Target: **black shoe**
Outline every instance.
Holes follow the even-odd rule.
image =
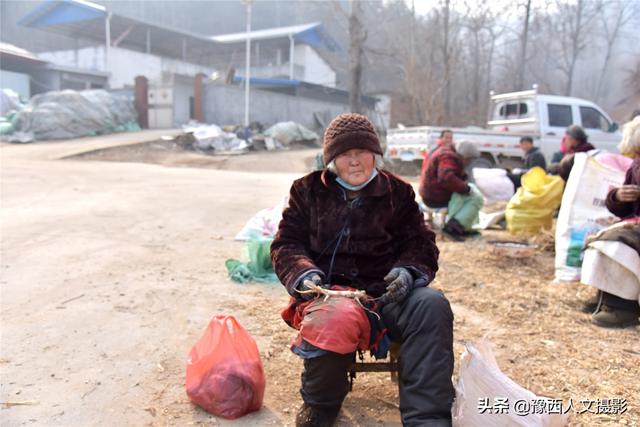
[[[600,311],[592,315],[591,323],[601,327],[610,328],[622,328],[630,326],[634,326],[640,324],[639,315],[638,311],[630,311],[613,308],[605,305],[601,307]]]
[[[465,240],[465,236],[452,233],[445,229],[442,229],[442,234],[444,235],[451,240],[458,242],[461,242]]]
[[[581,308],[582,313],[593,314],[597,310],[599,302],[600,296],[600,292],[602,291],[598,291],[595,296],[591,297],[590,299],[585,302]]]
[[[308,405],[304,403],[299,410],[296,417],[296,427],[332,427],[338,416],[340,410],[340,406],[334,407],[321,407]]]
[[[465,230],[463,226],[455,219],[451,218],[445,225],[442,230],[443,234],[455,241],[465,241]]]
[[[455,218],[450,218],[447,222],[444,227],[444,229],[446,229],[451,233],[453,234],[464,235],[465,231],[465,229],[463,225],[458,222]]]

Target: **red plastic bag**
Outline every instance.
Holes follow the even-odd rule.
[[[231,419],[237,418],[254,411],[259,410],[262,405],[265,387],[265,378],[262,364],[256,343],[248,333],[233,316],[214,316],[200,339],[190,351],[186,369],[186,392],[190,399],[209,413]]]
[[[339,296],[332,296],[328,298],[318,298],[304,302],[300,302],[292,298],[289,304],[281,313],[282,318],[290,326],[300,331],[299,335],[295,338],[292,344],[295,347],[301,345],[302,339],[321,349],[342,354],[346,354],[354,352],[358,349],[364,350],[369,349],[370,345],[371,326],[363,307],[353,299]],[[355,289],[333,285],[330,289],[339,290],[355,290]]]

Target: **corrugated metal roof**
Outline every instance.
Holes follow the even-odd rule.
[[[130,18],[115,14],[111,14],[110,25],[112,41],[124,35],[119,46],[139,51],[145,52],[147,47],[147,37],[151,36],[151,53],[158,55],[176,58],[182,58],[184,43],[186,42],[188,53],[193,58],[206,58],[215,53],[216,44],[210,37],[154,24],[137,19]],[[55,32],[73,38],[80,37],[105,43],[105,23],[106,11],[104,7],[80,0],[49,0],[37,6],[28,14],[18,21],[20,25]],[[211,65],[207,60],[195,62]]]
[[[323,24],[317,22],[313,23],[284,27],[280,27],[268,29],[253,31],[250,32],[250,36],[251,40],[260,40],[273,39],[287,37],[290,35],[296,35],[319,27]],[[247,37],[247,32],[241,32],[237,33],[228,34],[211,36],[211,39],[220,43],[234,43],[246,41]]]
[[[13,56],[18,58],[40,63],[46,63],[46,61],[38,58],[32,53],[24,49],[18,47],[14,45],[8,43],[0,42],[0,54],[5,55]]]
[[[268,78],[254,77],[250,77],[249,80],[252,85],[256,84],[259,85],[289,86],[298,86],[302,83],[298,80],[293,80],[278,78]],[[237,75],[233,79],[234,82],[242,82],[246,81],[246,77]]]
[[[107,13],[105,7],[97,4],[82,0],[53,0],[42,3],[31,12],[17,22],[21,25],[36,28],[75,22],[86,21],[105,17]]]

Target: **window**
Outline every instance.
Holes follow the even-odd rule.
[[[528,112],[527,104],[523,103],[512,103],[508,104],[504,104],[500,107],[499,112],[499,116],[506,118],[510,118],[514,116],[526,116]]]
[[[587,129],[599,129],[603,131],[608,132],[610,127],[610,123],[599,111],[594,108],[590,107],[584,107],[580,106],[580,113],[582,122],[582,126]]]
[[[501,104],[498,109],[498,114],[501,119],[505,119],[524,118],[528,117],[529,109],[527,103],[522,102],[518,103],[509,103]]]
[[[548,104],[548,112],[549,126],[554,127],[565,127],[570,126],[573,122],[572,117],[571,106],[569,105]]]

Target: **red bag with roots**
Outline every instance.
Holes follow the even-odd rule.
[[[262,405],[265,387],[265,377],[258,349],[254,340],[233,316],[214,316],[200,339],[190,351],[186,369],[186,392],[190,399],[209,413],[229,419],[234,419],[259,409]]]
[[[289,326],[301,331],[291,345],[295,347],[300,346],[303,339],[309,343],[321,349],[342,354],[346,354],[354,352],[358,349],[364,350],[369,349],[371,329],[370,323],[362,305],[353,299],[339,296],[331,296],[327,298],[321,297],[303,302],[299,302],[292,298],[288,306],[282,311],[281,316]],[[333,286],[331,290],[354,290],[347,287]]]

